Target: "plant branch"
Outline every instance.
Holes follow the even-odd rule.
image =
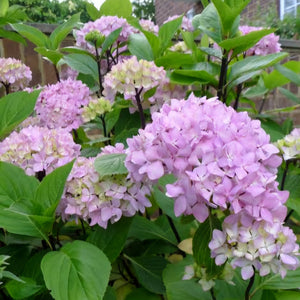
[[[141,102],[140,94],[141,94],[143,88],[141,88],[139,92],[137,89],[137,88],[135,89],[136,93],[135,98],[136,100],[139,112],[141,124],[141,128],[144,129],[145,127],[145,114],[144,116],[143,108]]]
[[[237,87],[237,93],[235,101],[233,108],[236,110],[238,109],[240,96],[243,88],[243,84],[241,83],[242,84],[238,84]]]
[[[96,43],[95,43],[94,47],[95,45],[96,59],[98,72],[100,91],[100,95],[102,95],[103,89],[102,82],[101,65],[101,57],[100,57],[98,49]]]
[[[252,277],[250,278],[249,283],[245,292],[245,300],[251,300],[249,299],[251,298],[250,291],[254,283],[255,277],[255,269],[253,266],[254,273]]]
[[[223,55],[222,59],[220,76],[219,81],[217,95],[218,99],[224,103],[226,102],[226,91],[225,87],[227,78],[228,58],[228,56],[226,51],[225,49]]]

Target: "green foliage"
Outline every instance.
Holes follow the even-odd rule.
[[[57,0],[9,0],[10,5],[16,5],[20,6],[22,10],[27,14],[31,22],[44,23],[52,24],[63,23],[78,12],[81,11],[81,21],[86,22],[91,20],[87,11],[86,6],[86,0],[75,0],[69,1],[65,0],[61,2]]]
[[[35,91],[31,93],[23,92],[19,92],[12,94],[6,96],[1,99],[0,104],[0,139],[2,139],[14,129],[18,125],[28,117],[31,115],[34,109],[36,101],[40,91]]]
[[[121,217],[113,211],[115,223],[108,222],[107,228],[88,225],[88,217],[79,220],[81,211],[67,220],[56,214],[73,163],[57,168],[40,182],[34,177],[27,176],[20,168],[0,161],[0,240],[1,244],[0,255],[10,256],[10,263],[4,271],[0,258],[0,276],[4,282],[1,288],[4,295],[13,299],[53,299],[156,300],[161,299],[176,300],[189,299],[218,300],[235,300],[244,299],[248,282],[241,279],[239,268],[234,272],[225,266],[216,266],[208,245],[212,237],[213,229],[221,229],[221,222],[228,212],[211,209],[209,218],[201,224],[191,215],[176,217],[174,211],[174,199],[166,196],[166,185],[176,182],[174,175],[168,174],[157,180],[148,198],[153,207],[142,208],[135,200],[130,198],[134,207],[139,213],[132,217]],[[182,16],[161,26],[157,35],[142,29],[131,15],[153,17],[153,1],[106,0],[99,10],[90,3],[79,0],[57,2],[30,0],[18,0],[19,4],[25,5],[30,19],[62,23],[48,36],[33,27],[18,22],[27,19],[19,6],[8,6],[6,0],[0,3],[0,37],[7,37],[24,42],[23,36],[36,45],[35,51],[52,62],[56,67],[66,64],[79,72],[78,78],[87,84],[95,98],[103,97],[103,78],[120,59],[120,54],[126,56],[136,55],[140,59],[152,61],[166,70],[172,84],[186,86],[187,96],[192,92],[198,96],[218,96],[226,105],[232,105],[235,109],[251,111],[252,117],[260,120],[263,127],[274,142],[289,133],[293,125],[289,120],[279,124],[272,114],[297,109],[300,99],[284,86],[289,83],[300,85],[300,62],[280,63],[288,56],[284,53],[246,57],[246,51],[275,29],[263,29],[241,37],[238,31],[240,13],[249,1],[229,0],[201,1],[206,9],[193,19],[195,32],[187,32],[181,29]],[[74,140],[82,146],[81,156],[89,157],[97,155],[107,145],[122,142],[126,145],[127,139],[137,134],[140,127],[140,115],[136,112],[132,114],[128,111],[134,104],[119,93],[109,111],[98,114],[91,122],[73,132]],[[82,11],[81,20],[86,17],[94,20],[104,15],[116,15],[125,19],[140,32],[131,35],[128,42],[117,43],[121,27],[100,40],[91,38],[90,42],[102,47],[96,55],[74,46],[61,49],[61,44],[74,28],[81,26],[78,11]],[[4,138],[32,113],[38,93],[19,92],[0,98],[0,138]],[[263,278],[256,276],[251,292],[251,299],[256,300],[298,299],[299,270],[289,272],[283,281],[279,275],[271,274]],[[101,179],[130,180],[125,164],[126,154],[107,154],[96,158],[94,166]],[[299,189],[293,188],[300,185],[298,164],[290,165],[284,187],[291,192],[286,207],[295,211],[295,217],[289,223],[298,222],[300,211]],[[275,88],[298,105],[267,112],[263,110],[263,104]],[[142,91],[145,119],[150,122],[149,102],[160,87]],[[106,196],[101,186],[97,185],[102,199],[93,199],[96,213],[100,202],[109,211],[112,198]],[[180,38],[185,42],[186,48],[185,52],[176,52],[171,48]],[[18,33],[10,33],[2,27],[9,22]],[[190,280],[181,280],[191,268],[194,272]],[[91,182],[78,186],[78,202],[82,190]],[[203,285],[214,283],[211,291],[203,291]],[[128,207],[127,216],[133,216]],[[278,181],[283,178],[281,169]]]
[[[154,0],[134,0],[133,2],[132,0],[133,10],[133,15],[138,19],[149,19],[154,22],[155,22],[155,9]]]
[[[41,267],[47,288],[51,291],[52,296],[57,300],[62,300],[69,299],[80,300],[84,299],[91,300],[102,300],[108,283],[110,271],[111,269],[109,261],[102,251],[92,244],[82,241],[75,241],[65,245],[59,251],[47,253],[42,260]]]

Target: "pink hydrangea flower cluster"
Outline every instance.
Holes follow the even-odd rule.
[[[156,24],[150,20],[142,19],[140,21],[139,19],[139,24],[140,24],[143,30],[151,32],[157,35],[159,30],[159,26],[158,25],[154,25]]]
[[[172,99],[170,104],[164,104],[160,111],[152,114],[153,123],[147,125],[145,129],[139,131],[139,135],[127,140],[128,145],[127,156],[125,164],[132,179],[138,182],[154,182],[165,174],[173,173],[177,178],[175,183],[166,185],[167,195],[175,200],[174,207],[175,215],[193,215],[200,222],[204,222],[209,215],[209,208],[216,208],[229,211],[233,216],[226,219],[233,226],[226,232],[216,231],[211,245],[217,264],[222,264],[227,260],[223,257],[238,257],[236,252],[232,252],[232,256],[223,250],[231,230],[240,227],[235,215],[247,216],[249,220],[248,227],[255,228],[262,244],[271,233],[278,248],[271,265],[264,266],[260,274],[268,274],[268,266],[275,271],[274,263],[283,276],[286,269],[293,269],[298,265],[298,261],[294,258],[294,254],[298,251],[292,231],[282,226],[287,210],[284,204],[288,196],[288,192],[278,190],[278,184],[276,180],[277,168],[281,163],[281,158],[276,154],[280,151],[270,143],[270,138],[261,127],[259,120],[251,120],[246,112],[237,112],[232,108],[225,105],[216,99],[197,98],[192,94],[187,101]],[[247,261],[244,279],[249,275],[250,265],[259,269],[263,267],[256,263],[251,264]],[[233,260],[233,266],[245,266],[238,260]],[[219,249],[226,256],[219,257]],[[283,232],[287,239],[282,238],[279,232]],[[218,242],[218,237],[221,241],[218,247],[213,244]],[[271,231],[273,225],[277,228],[276,232]],[[257,242],[256,250],[262,246]],[[264,260],[259,256],[259,263]],[[281,245],[276,242],[280,239]],[[264,228],[265,232],[260,231]]]
[[[296,159],[300,159],[300,128],[294,128],[291,133],[284,137],[284,139],[278,140],[275,145],[279,148],[281,153],[282,153],[284,160]]]
[[[133,27],[131,27],[125,19],[114,16],[102,16],[102,17],[93,22],[91,21],[85,24],[82,29],[75,31],[76,41],[76,45],[87,50],[93,54],[96,54],[95,48],[85,40],[85,36],[89,33],[93,31],[97,31],[103,35],[107,36],[114,31],[122,27],[122,30],[117,40],[117,43],[121,43],[127,41],[129,37],[134,31]]]
[[[40,120],[40,126],[45,126],[51,129],[60,127],[70,131],[73,129],[77,129],[83,122],[82,117],[83,107],[87,105],[91,100],[89,88],[80,81],[68,79],[56,83],[56,84],[46,86],[40,94],[35,107],[36,114]]]
[[[279,42],[279,36],[278,36],[273,33],[270,34],[265,36],[255,45],[251,48],[246,51],[246,56],[259,55],[265,55],[280,52],[281,50],[281,46]],[[263,29],[263,27],[244,26],[240,26],[239,29],[242,35],[245,35],[249,33],[254,31],[258,31]]]
[[[29,67],[22,63],[21,61],[14,58],[0,58],[0,87],[3,85],[9,85],[11,89],[11,90],[16,91],[24,89],[28,85],[32,78],[32,73]]]
[[[274,214],[283,221],[287,209],[282,205],[287,200],[288,193],[278,191],[276,179],[277,168],[281,162],[281,158],[276,155],[279,151],[274,145],[270,144],[269,136],[261,129],[259,121],[250,119],[246,112],[238,113],[231,108],[226,106],[216,99],[197,98],[191,95],[187,101],[173,99],[170,105],[164,104],[160,112],[152,114],[153,123],[147,125],[145,130],[140,130],[139,135],[127,141],[129,146],[126,166],[134,180],[141,181],[149,179],[154,181],[166,174],[171,173],[178,177],[174,184],[167,185],[167,195],[175,199],[175,214],[178,216],[182,214],[193,214],[201,223],[209,216],[209,207],[229,208],[234,214],[244,210],[257,219],[261,219],[272,222]]]
[[[14,164],[24,169],[27,175],[34,175],[38,172],[44,171],[47,175],[56,168],[61,166],[71,161],[79,155],[81,146],[74,143],[72,135],[64,129],[51,129],[35,126],[30,126],[23,129],[19,132],[14,131],[5,139],[0,143],[0,160]]]
[[[244,280],[248,279],[254,275],[254,268],[259,271],[260,276],[264,276],[272,272],[276,274],[281,274],[282,278],[286,275],[287,270],[295,270],[299,265],[299,261],[297,257],[299,254],[299,246],[296,242],[296,237],[290,228],[282,225],[282,222],[276,220],[272,223],[267,222],[262,220],[258,221],[248,215],[243,213],[228,216],[224,221],[222,226],[223,230],[214,230],[212,241],[208,244],[217,265],[223,264],[229,259],[232,268],[241,267],[241,275]]]
[[[149,187],[145,184],[132,182],[126,175],[105,176],[101,178],[94,168],[94,162],[96,158],[88,158],[80,157],[76,161],[68,179],[65,189],[65,193],[60,204],[59,211],[64,218],[68,218],[72,215],[87,221],[92,225],[97,224],[105,229],[109,220],[112,223],[116,222],[123,216],[132,217],[137,211],[144,212],[146,207],[152,206],[146,196],[150,191]],[[97,157],[108,154],[115,153],[125,153],[124,144],[116,144],[116,146],[105,146],[103,150]]]
[[[182,30],[189,31],[191,32],[194,31],[194,28],[192,24],[191,20],[190,20],[185,16],[183,16],[181,27]],[[162,24],[164,24],[180,17],[180,15],[172,15],[174,16],[169,16],[167,20]]]
[[[132,100],[133,103],[136,107],[136,101],[135,97],[138,92],[142,92],[143,94],[147,91],[159,85],[166,77],[166,73],[163,67],[157,67],[154,62],[150,62],[145,60],[139,60],[134,56],[112,67],[112,70],[104,78],[103,85],[104,89],[103,93],[107,99],[113,101],[117,93],[118,92],[124,95],[124,98]]]

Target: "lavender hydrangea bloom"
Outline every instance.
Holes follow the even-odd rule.
[[[251,48],[246,51],[246,56],[259,55],[265,55],[280,52],[281,50],[281,46],[279,43],[279,36],[277,36],[273,33],[270,34],[265,36],[255,45]],[[263,29],[262,27],[244,26],[240,26],[239,29],[242,35],[245,35],[249,33],[254,31],[258,31]]]
[[[106,176],[100,179],[100,175],[96,171],[94,167],[94,162],[96,158],[88,158],[80,157],[76,161],[68,179],[65,189],[65,193],[63,197],[59,208],[58,213],[62,214],[64,218],[69,218],[72,214],[87,221],[92,225],[97,224],[105,229],[109,220],[112,223],[116,222],[123,216],[129,217],[134,215],[137,211],[144,212],[146,207],[152,206],[146,196],[150,192],[149,188],[146,184],[140,183],[134,183],[125,175]],[[116,146],[105,146],[98,157],[106,154],[117,153],[125,153],[124,144],[116,144]]]
[[[125,18],[121,18],[114,16],[102,16],[102,17],[93,22],[91,21],[85,24],[82,29],[75,31],[76,41],[76,45],[87,50],[93,54],[96,54],[95,48],[85,40],[85,36],[89,33],[93,31],[97,31],[103,35],[107,36],[114,31],[122,27],[122,30],[116,42],[121,43],[127,41],[129,36],[135,31],[128,23]]]
[[[288,192],[278,191],[278,184],[275,180],[278,167],[282,159],[276,155],[279,151],[270,141],[269,137],[260,126],[260,121],[250,119],[246,112],[238,113],[230,107],[226,106],[215,98],[209,99],[196,97],[191,95],[187,101],[173,99],[170,105],[165,103],[160,111],[152,115],[153,122],[147,125],[145,130],[139,130],[139,135],[127,140],[128,146],[126,164],[132,178],[139,183],[146,180],[155,181],[165,174],[172,173],[177,177],[177,181],[166,186],[168,196],[175,199],[175,214],[178,216],[183,214],[188,215],[193,214],[198,221],[203,222],[208,216],[210,207],[228,209],[234,213],[246,210],[254,219],[272,222],[275,215],[282,222],[286,213],[286,209],[283,205],[288,196]]]
[[[291,229],[282,225],[282,222],[276,220],[271,224],[265,221],[258,221],[247,214],[240,213],[235,215],[231,215],[226,218],[223,223],[223,230],[214,230],[212,241],[208,244],[217,265],[223,264],[228,260],[233,268],[241,267],[241,275],[244,280],[248,279],[254,275],[254,269],[259,271],[260,276],[264,276],[272,272],[276,274],[280,274],[283,278],[286,274],[287,270],[295,270],[299,265],[299,261],[297,257],[299,254],[299,246],[296,242],[296,238]]]
[[[80,81],[69,79],[50,85],[46,86],[39,96],[35,108],[36,113],[40,121],[40,126],[45,126],[51,129],[60,127],[70,131],[73,129],[77,129],[83,122],[82,116],[83,106],[87,106],[91,99],[89,88]]]
[[[3,85],[7,86],[11,86],[10,87],[12,91],[16,91],[21,90],[28,86],[28,85],[32,78],[32,73],[29,67],[22,63],[21,61],[14,58],[0,58],[0,87]]]
[[[79,155],[81,146],[74,143],[72,135],[63,129],[51,129],[34,126],[30,126],[22,129],[20,132],[13,132],[5,139],[0,144],[0,160],[14,164],[24,169],[27,175],[34,175],[38,172],[45,171],[45,174],[48,174],[56,168],[61,166],[71,161]]]

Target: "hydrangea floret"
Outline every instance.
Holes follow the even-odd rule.
[[[94,164],[96,157],[89,158],[79,157],[76,161],[67,181],[65,189],[65,193],[62,199],[58,212],[66,219],[72,216],[83,219],[93,225],[97,224],[106,229],[109,220],[112,223],[117,222],[122,216],[129,217],[133,216],[139,211],[143,213],[146,207],[152,206],[146,196],[151,192],[147,184],[133,182],[128,178],[126,174],[122,175],[106,176],[101,177],[94,168]],[[101,153],[97,157],[104,155],[113,153],[117,154],[125,152],[123,144],[118,143],[114,146],[108,146],[104,147]]]
[[[72,135],[64,129],[59,128],[57,129],[51,129],[35,126],[30,126],[20,130],[20,132],[14,131],[5,139],[0,143],[0,161],[3,161],[11,163],[24,169],[27,175],[34,175],[39,172],[45,172],[46,175],[53,171],[54,169],[63,165],[71,161],[75,158],[79,156],[81,146],[74,143]]]
[[[277,141],[276,144],[283,156],[284,161],[285,160],[298,159],[300,158],[300,128],[294,128],[291,133],[286,136],[282,139]]]
[[[128,23],[125,18],[121,18],[114,16],[102,16],[102,17],[93,22],[91,21],[87,23],[79,30],[75,31],[76,43],[77,46],[87,50],[95,55],[96,53],[95,47],[86,41],[86,35],[92,32],[97,32],[102,35],[106,37],[111,33],[116,30],[122,27],[122,30],[116,42],[121,43],[127,41],[129,36],[135,31]]]
[[[40,126],[45,126],[51,129],[60,127],[70,131],[73,129],[77,129],[83,123],[82,114],[84,106],[87,106],[91,99],[90,95],[90,91],[88,87],[80,81],[69,79],[63,80],[55,84],[46,86],[40,94],[35,107],[36,114],[40,120]]]
[[[6,87],[10,87],[11,91],[16,91],[21,90],[28,86],[28,85],[32,78],[32,73],[29,67],[24,64],[19,60],[14,58],[0,58],[0,88],[3,84]]]
[[[273,223],[267,222],[263,220],[258,221],[244,212],[239,214],[231,215],[224,220],[222,227],[222,231],[215,229],[213,232],[213,237],[209,245],[213,256],[217,265],[223,264],[228,260],[233,268],[241,267],[241,275],[244,280],[248,279],[253,276],[255,269],[259,271],[260,276],[265,276],[272,272],[276,274],[280,274],[282,278],[286,275],[287,270],[295,270],[299,265],[299,261],[297,257],[299,254],[299,246],[296,242],[296,237],[290,228],[283,226],[279,220],[275,219]]]

